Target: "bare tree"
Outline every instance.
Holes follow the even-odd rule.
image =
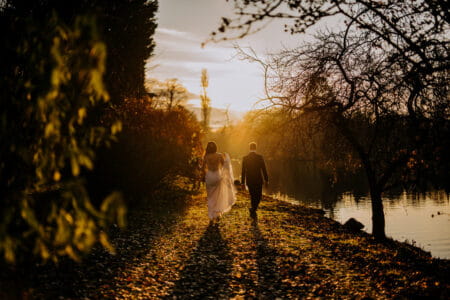
[[[152,79],[147,81],[146,87],[154,102],[156,102],[155,106],[164,108],[169,111],[175,107],[179,105],[183,105],[188,100],[190,95],[188,91],[177,79],[173,78],[174,79],[168,79],[164,81],[160,81],[156,79]]]
[[[385,58],[397,62],[401,65],[403,80],[411,86],[408,107],[409,113],[413,115],[420,114],[420,109],[417,105],[416,98],[426,84],[424,81],[429,81],[429,76],[435,76],[444,71],[450,70],[450,14],[448,8],[450,4],[449,0],[436,1],[432,0],[399,1],[389,0],[376,1],[366,0],[327,0],[321,1],[287,0],[268,1],[264,0],[233,0],[236,15],[234,19],[222,18],[222,23],[217,32],[213,32],[212,39],[216,41],[233,38],[240,38],[264,28],[265,24],[272,19],[281,19],[286,21],[284,30],[293,34],[301,33],[321,20],[331,16],[338,16],[342,21],[343,28],[347,31],[359,30],[367,33],[376,39],[372,45],[390,56]]]
[[[404,61],[390,59],[392,53],[378,47],[379,39],[371,33],[358,31],[352,33],[347,30],[340,33],[323,33],[316,36],[316,41],[293,50],[285,50],[276,55],[272,55],[269,61],[261,60],[253,54],[247,54],[241,49],[240,55],[263,65],[265,71],[267,99],[272,104],[284,108],[292,120],[297,116],[312,116],[323,126],[334,126],[359,159],[365,171],[369,185],[372,203],[373,235],[379,238],[385,238],[385,225],[382,200],[382,192],[394,184],[393,175],[401,169],[406,167],[408,163],[418,152],[417,133],[411,136],[408,131],[414,129],[415,122],[409,121],[411,100],[411,87],[405,79]],[[442,92],[443,87],[433,83],[434,77],[429,77],[426,84],[414,97],[416,112],[420,108],[421,115],[432,115],[436,110],[436,103],[448,102],[448,93]]]
[[[262,64],[266,73],[266,91],[269,101],[285,108],[288,112],[306,114],[314,112],[320,121],[334,125],[358,155],[365,169],[370,186],[373,212],[373,235],[384,238],[384,218],[381,197],[382,191],[391,185],[393,174],[409,163],[423,146],[427,136],[427,128],[432,118],[449,119],[450,113],[449,79],[450,61],[450,26],[449,1],[428,1],[424,0],[410,1],[329,0],[321,1],[285,0],[270,1],[262,0],[234,0],[236,18],[232,19],[222,18],[222,25],[211,35],[214,41],[232,38],[240,38],[262,29],[269,19],[282,19],[286,21],[285,30],[293,34],[301,33],[326,17],[337,16],[341,17],[343,32],[337,33],[321,34],[316,42],[294,50],[287,50],[273,57],[269,64],[254,55],[246,56]]]

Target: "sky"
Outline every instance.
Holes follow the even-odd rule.
[[[201,88],[200,84],[201,70],[206,67],[209,75],[209,81],[208,94],[211,99],[211,106],[219,108],[228,108],[232,110],[244,112],[259,107],[258,100],[264,97],[263,88],[263,73],[261,67],[257,64],[239,60],[233,45],[237,44],[242,48],[252,47],[260,55],[280,50],[285,46],[291,47],[297,46],[304,37],[300,35],[292,36],[288,33],[284,33],[282,23],[272,22],[263,31],[245,38],[231,42],[207,43],[205,47],[201,47],[202,42],[207,40],[211,32],[217,29],[220,23],[221,17],[232,16],[232,8],[231,3],[224,0],[160,0],[157,17],[158,27],[154,36],[156,47],[154,55],[147,63],[147,77],[161,80],[176,78],[192,93],[198,95]],[[200,106],[199,98],[189,101],[193,106]]]

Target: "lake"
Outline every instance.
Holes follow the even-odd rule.
[[[343,180],[337,185],[330,184],[330,180],[311,164],[305,163],[300,164],[267,162],[270,179],[270,187],[263,192],[278,199],[317,208],[324,209],[326,216],[343,223],[352,217],[364,224],[364,231],[371,233],[372,229],[371,212],[371,204],[367,186],[364,175],[360,174]],[[444,191],[433,191],[422,193],[401,190],[394,193],[383,195],[383,201],[386,224],[386,235],[401,242],[405,241],[432,253],[433,257],[450,259],[450,194]],[[241,169],[238,161],[235,161],[234,168],[236,178],[240,178],[238,173]]]
[[[443,191],[436,191],[423,194],[419,194],[404,192],[399,196],[385,196],[383,200],[386,225],[386,235],[399,241],[406,241],[425,250],[430,252],[435,257],[450,259],[450,198],[449,194]],[[325,207],[322,203],[321,199],[302,199],[279,192],[273,192],[273,190],[266,193],[278,199],[323,209],[327,216],[341,223],[343,223],[352,217],[364,224],[364,230],[370,233],[372,229],[370,197],[366,196],[361,197],[356,201],[354,194],[350,192],[345,192],[338,196],[338,200],[333,208]]]

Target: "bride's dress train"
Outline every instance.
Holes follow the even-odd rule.
[[[222,215],[224,213],[229,212],[236,201],[233,172],[229,155],[226,152],[223,167],[215,171],[207,170],[205,177],[208,205],[208,215],[211,220]]]

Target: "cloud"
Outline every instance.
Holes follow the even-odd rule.
[[[203,48],[200,46],[202,41],[200,37],[196,37],[194,34],[166,28],[161,28],[159,32],[156,33],[155,39],[157,43],[156,54],[160,59],[169,59],[173,61],[187,61],[210,62],[221,62],[230,58],[234,50],[232,48],[223,46],[210,46]]]
[[[213,105],[217,107],[223,107],[230,103],[232,109],[244,110],[250,108],[257,99],[255,95],[262,83],[260,70],[258,65],[231,58],[235,55],[235,50],[229,44],[211,45],[201,48],[202,39],[194,34],[168,28],[158,28],[155,37],[156,44],[155,55],[148,63],[147,77],[162,80],[170,78],[177,78],[192,93],[198,93],[200,89],[200,82],[201,70],[206,68],[210,77],[209,93],[213,98]]]
[[[158,27],[156,30],[155,35],[156,39],[173,40],[180,40],[189,41],[195,43],[199,41],[199,38],[197,37],[192,33],[190,33],[178,30],[167,28],[162,28]]]
[[[227,73],[235,71],[235,68],[229,66],[229,62],[233,54],[234,50],[228,47],[221,47],[215,46],[202,49],[200,46],[200,38],[196,37],[194,34],[166,28],[159,28],[155,39],[157,44],[155,58],[149,61],[150,76],[165,77],[176,77],[181,79],[194,78],[198,79],[200,75],[201,69],[205,68],[212,72],[213,70]],[[151,68],[152,65],[156,67]]]

